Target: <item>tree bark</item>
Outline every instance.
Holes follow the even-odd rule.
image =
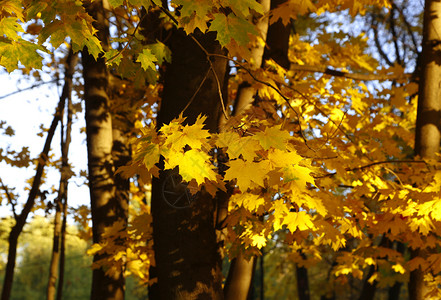
[[[247,260],[241,254],[232,260],[224,288],[225,299],[246,300],[248,297],[255,267],[256,257],[254,256]],[[236,99],[234,104],[233,115],[235,116],[243,113],[252,106],[257,90],[246,81],[239,86]],[[263,57],[265,48],[261,43],[259,43],[251,49],[251,61],[253,68],[258,68],[262,66]],[[269,24],[269,21],[266,15],[265,16],[261,16],[255,24],[261,38],[262,38],[266,41]],[[261,0],[259,1],[263,8],[264,12],[266,13],[270,10],[271,0]],[[224,206],[225,211],[227,206]]]
[[[171,208],[164,200],[163,187],[170,172],[163,172],[159,178],[154,178],[152,185],[152,202],[153,230],[156,270],[158,280],[155,292],[151,294],[153,299],[223,299],[222,286],[221,261],[214,227],[214,200],[205,192],[198,193],[188,208],[180,209]],[[217,81],[213,74],[215,72],[222,88],[227,61],[220,58],[211,59],[214,69],[207,73],[210,66],[204,53],[191,38],[181,30],[175,30],[171,35],[168,45],[173,54],[173,62],[167,66],[163,77],[164,85],[161,106],[158,116],[158,127],[178,116],[194,94],[206,74],[207,78],[192,102],[185,111],[184,116],[187,116],[187,123],[194,123],[198,115],[202,114],[207,116],[206,128],[213,132],[217,132],[220,110],[220,100]],[[215,40],[215,33],[201,34],[200,32],[193,35],[209,53],[224,54],[220,46]]]
[[[370,300],[374,299],[376,289],[377,281],[374,281],[373,284],[369,283],[369,281],[368,281],[375,272],[375,268],[377,268],[373,265],[371,265],[370,267],[369,265],[369,270],[367,275],[363,283],[363,286],[360,295],[359,300]]]
[[[297,288],[299,300],[309,300],[310,298],[309,282],[307,270],[304,266],[300,267],[296,265],[297,284]],[[304,253],[300,253],[303,259],[307,259]]]
[[[225,299],[247,299],[249,294],[251,283],[252,283],[254,267],[256,259],[256,256],[251,256],[248,261],[242,254],[237,255],[239,256],[232,260],[226,281],[224,289]]]
[[[93,243],[102,243],[102,236],[106,229],[116,222],[125,222],[126,207],[122,207],[115,195],[114,167],[112,156],[113,139],[112,124],[109,103],[109,77],[104,58],[100,56],[96,61],[86,50],[82,52],[83,61],[84,95],[86,106],[86,124],[89,178],[93,232]],[[95,300],[102,299],[111,300],[124,299],[124,288],[125,282],[122,268],[106,273],[104,268],[93,269],[91,299]],[[108,22],[102,0],[86,4],[86,11],[96,20],[93,24],[97,31],[98,38],[101,42],[103,49],[107,50],[109,43],[109,31]],[[98,254],[94,256],[94,261],[110,258],[112,254]]]
[[[433,159],[439,151],[440,146],[441,94],[441,39],[439,35],[441,28],[441,2],[436,0],[426,0],[425,4],[423,37],[422,70],[420,85],[419,90],[415,145],[415,154],[425,158]]]
[[[440,147],[441,134],[440,130],[441,112],[441,39],[439,35],[441,31],[441,2],[437,0],[426,0],[425,5],[423,29],[422,62],[422,71],[419,90],[415,145],[415,154],[426,159],[435,159]],[[409,300],[421,300],[425,299],[425,295],[428,291],[428,288],[424,281],[424,272],[419,268],[411,272],[409,283]],[[424,258],[427,254],[427,250],[423,249],[414,249],[410,252],[412,258],[419,256]]]
[[[66,132],[64,132],[64,126],[62,126],[61,133],[61,145],[62,163],[60,173],[61,174],[59,187],[58,196],[55,200],[54,230],[52,255],[49,270],[49,277],[47,289],[47,299],[51,300],[55,299],[57,278],[58,278],[58,266],[60,258],[60,252],[61,246],[60,246],[62,230],[62,223],[61,216],[63,213],[63,206],[67,198],[67,194],[68,180],[70,176],[70,171],[68,163],[68,153],[70,142],[71,124],[71,111],[68,107],[67,114],[68,114],[66,126]],[[66,73],[65,84],[68,90],[67,95],[68,101],[68,105],[70,107],[72,87],[72,77],[77,60],[77,55],[72,53],[74,52],[70,48],[66,63]]]

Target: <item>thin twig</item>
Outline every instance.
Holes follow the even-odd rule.
[[[211,69],[212,68],[209,68],[206,73],[203,79],[197,89],[192,96],[187,104],[181,112],[182,115],[185,111],[191,104],[195,98],[201,88],[206,80]]]
[[[3,182],[1,178],[0,177],[0,182],[5,193],[8,199],[9,204],[11,205],[13,214],[15,219],[17,219],[17,216],[15,208],[15,204],[11,195],[8,189]]]
[[[300,71],[320,73],[336,77],[342,77],[355,80],[364,81],[372,81],[377,80],[381,81],[390,80],[395,80],[403,78],[408,78],[413,75],[408,73],[398,75],[394,74],[370,74],[352,73],[345,71],[341,71],[325,66],[317,66],[303,65],[291,64],[290,68],[291,70]]]
[[[17,90],[17,91],[12,92],[8,94],[0,96],[0,100],[11,96],[25,91],[39,87],[43,85],[52,83],[57,82],[58,82],[59,79],[54,79],[54,80],[38,83],[26,88]]]
[[[388,161],[380,161],[371,163],[363,166],[352,168],[346,168],[345,171],[349,172],[363,170],[370,167],[383,164],[387,164],[404,163],[422,163],[427,165],[427,162],[426,162],[422,160],[392,160]],[[338,172],[332,172],[334,173],[329,173],[324,175],[318,176],[313,176],[313,177],[318,179],[319,178],[331,177],[335,176]]]
[[[106,64],[109,64],[124,52],[128,47],[134,38],[137,31],[144,18],[145,18],[147,14],[146,14],[142,16],[142,17],[136,26],[133,33],[130,35],[130,39],[129,40],[123,48],[115,55],[108,60],[107,60]]]
[[[300,122],[300,114],[294,109],[290,103],[288,98],[276,87],[271,84],[271,83],[263,81],[259,79],[247,68],[240,62],[234,59],[224,55],[218,54],[210,54],[208,55],[218,57],[229,60],[233,62],[237,65],[244,69],[256,82],[263,84],[271,88],[279,94],[284,100],[287,104],[290,109],[294,112],[299,120],[300,134],[306,145],[309,149],[315,152],[317,152],[309,146],[306,138],[303,133]]]

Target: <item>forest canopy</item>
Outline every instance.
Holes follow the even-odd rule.
[[[70,234],[80,239],[92,260],[90,272],[91,299],[128,299],[135,294],[150,299],[391,299],[440,299],[441,169],[439,152],[441,136],[441,73],[440,58],[441,6],[437,1],[379,0],[172,0],[54,0],[0,0],[0,72],[19,75],[33,90],[49,85],[60,95],[50,126],[41,131],[43,151],[33,158],[26,144],[21,151],[0,147],[0,165],[28,169],[31,179],[16,178],[27,185],[22,191],[2,180],[6,174],[0,171],[0,201],[11,214],[2,220],[4,253],[2,300],[13,299],[19,285],[29,285],[13,272],[25,268],[24,254],[30,246],[21,237],[26,224],[43,217],[51,227],[52,245],[39,245],[51,258],[45,258],[48,272],[45,294],[48,300],[70,298],[65,284]],[[80,117],[85,119],[84,137],[87,143],[87,171],[75,172],[71,154],[74,149],[72,126]],[[74,177],[83,177],[90,191],[90,205],[78,206],[69,199],[69,187]],[[0,119],[0,130],[4,136],[14,135],[14,129]],[[129,276],[140,282],[136,291],[125,292]],[[59,170],[59,179],[47,175],[48,170]],[[61,135],[60,146],[51,143],[55,134]],[[48,182],[54,187],[48,191],[41,187]],[[61,155],[53,155],[55,146]]]

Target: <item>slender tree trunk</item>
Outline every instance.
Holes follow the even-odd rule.
[[[154,178],[152,185],[152,205],[154,248],[158,283],[151,295],[153,299],[223,299],[222,285],[221,262],[214,226],[214,200],[206,192],[200,192],[192,202],[190,207],[182,209],[176,209],[169,206],[164,200],[163,187],[170,172],[163,172],[159,179]],[[171,35],[168,45],[173,54],[173,62],[167,66],[164,75],[164,87],[160,111],[158,117],[158,126],[169,122],[180,114],[197,89],[206,73],[208,77],[184,113],[189,124],[194,123],[198,115],[202,114],[207,116],[206,128],[213,132],[217,131],[221,104],[217,81],[213,74],[215,72],[222,88],[227,62],[223,59],[212,59],[214,70],[207,73],[210,66],[204,53],[191,38],[186,35],[182,30],[175,30]],[[193,35],[209,53],[224,54],[220,46],[215,40],[215,34],[211,33],[206,34],[197,33]]]
[[[1,299],[4,300],[9,300],[11,295],[17,251],[18,239],[26,222],[26,220],[34,205],[40,186],[44,168],[47,162],[51,143],[58,123],[61,119],[63,109],[65,105],[66,98],[68,97],[69,91],[67,84],[65,83],[54,117],[50,126],[46,140],[37,165],[36,172],[28,198],[21,213],[16,218],[16,223],[12,228],[8,240],[9,243],[8,248],[8,259],[6,267]],[[70,76],[67,69],[66,70],[66,78]]]
[[[377,281],[374,281],[372,284],[368,281],[375,272],[375,267],[376,266],[373,265],[369,266],[369,270],[367,275],[363,283],[363,286],[360,295],[359,300],[371,300],[374,298],[376,289]]]
[[[61,216],[63,212],[63,204],[67,196],[67,190],[68,180],[70,176],[70,171],[68,163],[68,151],[70,143],[71,119],[68,115],[66,127],[66,132],[64,132],[64,126],[62,126],[61,133],[61,143],[62,163],[60,173],[61,175],[58,196],[55,201],[55,206],[56,210],[54,218],[54,231],[52,255],[49,270],[49,277],[47,289],[47,299],[51,300],[55,299],[56,285],[58,274],[58,265],[60,257],[60,246],[62,226]],[[70,106],[72,86],[72,77],[77,60],[77,55],[72,53],[74,52],[70,48],[66,63],[66,72],[70,72],[65,79],[65,84],[68,90],[68,106]],[[67,111],[69,115],[69,109]]]
[[[304,266],[300,267],[296,264],[297,286],[299,300],[308,300],[311,298],[310,297],[309,283],[307,270]],[[303,259],[306,259],[306,256],[302,253],[300,253]]]
[[[62,300],[63,291],[64,283],[65,258],[66,246],[65,248],[66,242],[66,236],[67,214],[67,206],[68,208],[67,196],[62,204],[63,210],[63,214],[61,232],[60,251],[59,272],[59,276],[57,289],[56,300]]]
[[[112,124],[109,106],[109,97],[108,93],[109,77],[104,58],[100,57],[96,60],[85,49],[82,53],[83,60],[84,96],[86,107],[86,124],[88,155],[89,184],[90,190],[93,230],[93,243],[102,243],[102,235],[106,229],[116,222],[125,220],[125,207],[121,207],[115,195],[114,167],[112,157],[113,138],[112,133]],[[124,299],[124,278],[122,268],[107,273],[103,268],[93,269],[91,300],[103,299],[110,300]],[[109,30],[105,10],[103,6],[103,1],[94,1],[86,6],[87,11],[95,20],[93,25],[97,30],[97,35],[104,49],[108,49]],[[105,259],[113,254],[94,255],[94,261]]]
[[[415,154],[426,159],[435,159],[440,147],[441,134],[440,130],[441,110],[441,39],[440,35],[441,29],[441,2],[437,0],[426,0],[425,5],[423,31],[422,71],[419,89],[418,106],[415,145]],[[429,290],[423,279],[424,275],[423,271],[419,268],[411,272],[409,283],[409,300],[421,300],[425,299],[425,295]],[[424,257],[428,254],[426,249],[413,249],[411,252],[411,257]]]
[[[249,260],[245,259],[241,253],[236,258],[231,261],[230,267],[224,290],[225,295],[225,299],[248,299],[249,292],[253,277],[254,265],[256,260],[255,256],[251,256]]]
[[[233,259],[231,263],[227,279],[224,288],[225,299],[244,300],[248,298],[252,281],[256,260],[255,255],[248,260],[241,254]],[[239,88],[237,93],[237,97],[234,104],[233,115],[239,115],[243,113],[252,106],[256,92],[255,88],[245,81]],[[251,49],[251,62],[253,62],[253,67],[258,68],[262,66],[264,47],[261,42]],[[260,17],[256,23],[256,27],[261,37],[266,40],[269,25],[269,21],[267,15]],[[259,1],[265,13],[270,10],[271,0],[261,0]],[[223,120],[221,123],[225,123]]]
[[[62,221],[61,228],[60,247],[60,251],[59,272],[58,270],[59,277],[58,282],[56,299],[61,300],[63,294],[65,261],[66,239],[67,215],[68,202],[67,191],[67,181],[66,184],[66,191],[65,196],[62,200]],[[67,169],[68,165],[67,154],[71,140],[72,119],[73,113],[73,107],[72,103],[71,94],[69,96],[67,108],[67,124],[66,137],[65,141],[64,148],[66,152],[66,160],[64,165]]]

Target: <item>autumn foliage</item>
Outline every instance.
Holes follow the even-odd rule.
[[[173,209],[194,210],[194,199],[208,194],[210,199],[216,199],[222,194],[228,197],[226,217],[215,227],[221,255],[230,259],[259,257],[265,248],[281,243],[288,253],[287,258],[299,267],[327,269],[326,287],[313,293],[326,297],[351,289],[349,282],[356,281],[361,290],[363,285],[386,289],[409,281],[409,274],[415,270],[423,270],[428,299],[441,299],[441,243],[441,177],[439,157],[430,158],[414,155],[419,80],[418,69],[411,75],[411,59],[402,54],[406,37],[414,34],[401,11],[401,21],[403,44],[396,48],[395,62],[377,45],[379,25],[374,17],[388,11],[391,20],[399,9],[396,3],[384,0],[280,1],[270,9],[255,0],[176,0],[169,3],[157,0],[104,0],[104,8],[114,26],[110,38],[109,49],[103,48],[92,19],[82,1],[62,0],[52,1],[2,0],[0,9],[0,64],[9,72],[20,71],[25,74],[44,66],[43,56],[69,48],[76,52],[86,49],[95,59],[103,58],[114,81],[110,87],[110,112],[116,116],[123,106],[130,125],[125,131],[131,147],[131,161],[114,172],[130,179],[130,203],[128,225],[119,220],[104,230],[100,242],[92,245],[88,252],[92,255],[104,255],[105,259],[95,261],[93,267],[105,269],[107,273],[123,268],[126,275],[135,274],[146,286],[157,281],[151,267],[155,265],[153,246],[153,227],[149,196],[152,178],[164,176],[179,183],[180,190],[170,190],[164,182],[161,198]],[[156,118],[160,110],[164,76],[175,57],[168,45],[172,30],[183,30],[203,55],[208,67],[199,88],[210,81],[218,90],[216,98],[207,100],[221,105],[221,115],[217,130],[207,129],[207,115],[187,116],[186,111],[200,90],[191,91],[192,97],[181,100],[183,109],[171,122],[160,124]],[[262,20],[269,25],[291,26],[286,57],[289,65],[284,65],[274,56],[264,54],[262,65],[256,65],[253,51],[260,46],[270,51],[269,38],[256,24]],[[244,85],[253,90],[250,106],[242,111],[235,107],[235,100]],[[202,36],[214,36],[225,54],[211,53],[200,42]],[[346,30],[361,19],[378,26],[355,33]],[[228,64],[227,80],[223,85],[213,66],[214,62]],[[333,17],[346,14],[350,22],[328,31]]]

